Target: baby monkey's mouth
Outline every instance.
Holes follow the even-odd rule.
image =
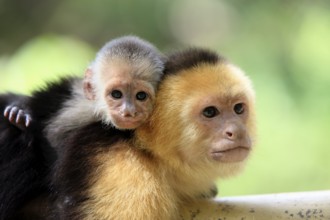
[[[113,119],[113,122],[116,127],[120,129],[134,129],[138,127],[146,121],[142,118],[115,118],[117,119]]]

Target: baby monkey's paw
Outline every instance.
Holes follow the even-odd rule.
[[[21,130],[25,130],[26,128],[30,126],[32,120],[31,116],[22,109],[19,108],[19,107],[11,105],[10,105],[6,107],[4,111],[4,117],[7,118],[10,123]]]

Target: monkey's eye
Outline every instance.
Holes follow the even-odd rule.
[[[121,91],[117,90],[113,90],[111,93],[111,96],[115,99],[120,99],[123,95]]]
[[[208,106],[210,107],[206,107],[202,112],[203,115],[207,118],[212,118],[218,115],[219,113],[218,109],[217,108],[213,106]]]
[[[244,108],[244,104],[243,103],[239,103],[234,105],[234,110],[236,114],[243,114],[245,109]]]
[[[148,96],[146,92],[141,91],[136,94],[136,99],[140,101],[142,101],[146,100],[147,96]]]

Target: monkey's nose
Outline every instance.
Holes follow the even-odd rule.
[[[125,110],[122,112],[122,116],[125,117],[136,117],[137,113],[135,110]]]
[[[241,138],[243,132],[241,128],[238,126],[234,124],[231,124],[227,125],[227,126],[224,131],[224,137],[230,140],[236,140],[240,138]]]
[[[233,133],[230,131],[226,131],[226,134],[228,138],[232,138],[233,137]]]

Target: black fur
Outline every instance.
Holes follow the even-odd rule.
[[[72,97],[72,83],[78,78],[72,77],[66,77],[56,82],[52,82],[47,84],[44,88],[33,92],[32,97],[29,101],[28,105],[31,110],[32,118],[36,120],[44,123],[48,120],[55,114],[63,107],[63,103]],[[41,125],[44,126],[44,124]]]
[[[16,212],[18,208],[22,206],[26,200],[31,198],[33,196],[30,192],[35,191],[40,182],[40,177],[43,173],[43,169],[38,163],[40,154],[36,152],[34,147],[32,147],[34,139],[28,131],[24,132],[14,126],[2,115],[4,110],[7,105],[13,104],[21,108],[26,108],[26,103],[29,98],[28,96],[9,94],[0,96],[0,144],[0,219],[3,220],[12,218]]]
[[[192,48],[179,52],[173,52],[175,53],[169,55],[166,63],[164,72],[167,74],[177,73],[182,70],[186,70],[194,67],[200,64],[207,63],[211,64],[215,64],[219,62],[224,62],[225,60],[224,58],[213,52],[209,50],[205,49],[202,49]]]
[[[49,122],[49,120],[59,112],[63,108],[63,104],[68,100],[72,98],[72,83],[78,78],[72,77],[66,77],[56,82],[52,82],[47,84],[43,89],[33,92],[32,96],[29,101],[28,105],[32,119],[34,122],[32,125],[32,131],[34,136],[40,136],[40,141],[44,142],[41,144],[39,143],[42,149],[42,152],[45,158],[46,163],[51,165],[55,160],[57,156],[55,151],[50,145],[44,136],[43,131]]]
[[[49,191],[49,185],[48,175],[57,156],[54,150],[50,145],[42,133],[49,119],[61,109],[64,102],[72,96],[71,86],[74,78],[66,78],[57,82],[49,84],[44,88],[35,92],[30,96],[11,94],[6,94],[0,95],[0,176],[0,220],[13,219],[21,219],[16,215],[20,209],[29,201],[42,193]],[[15,105],[29,113],[32,117],[32,122],[30,127],[23,131],[11,124],[3,115],[4,110],[7,105]]]
[[[94,169],[98,166],[93,159],[97,155],[101,152],[109,150],[113,144],[121,140],[128,140],[132,138],[133,132],[128,130],[124,131],[119,130],[112,127],[106,127],[100,122],[96,122],[76,130],[71,133],[67,139],[67,143],[60,152],[54,176],[54,184],[57,191],[55,195],[55,213],[53,213],[52,218],[61,219],[68,219],[72,220],[76,219],[80,219],[81,215],[77,211],[77,207],[82,203],[89,198],[85,195],[90,183],[90,176]]]
[[[17,153],[17,149],[11,147],[7,147],[7,145],[13,145],[11,146],[19,145],[19,143],[27,143],[26,135],[21,135],[23,132],[19,129],[11,124],[3,115],[4,109],[9,105],[15,105],[22,109],[26,108],[26,103],[29,98],[28,96],[12,94],[10,93],[8,94],[0,95],[0,132],[1,130],[0,137],[0,165],[4,164],[16,157]]]

